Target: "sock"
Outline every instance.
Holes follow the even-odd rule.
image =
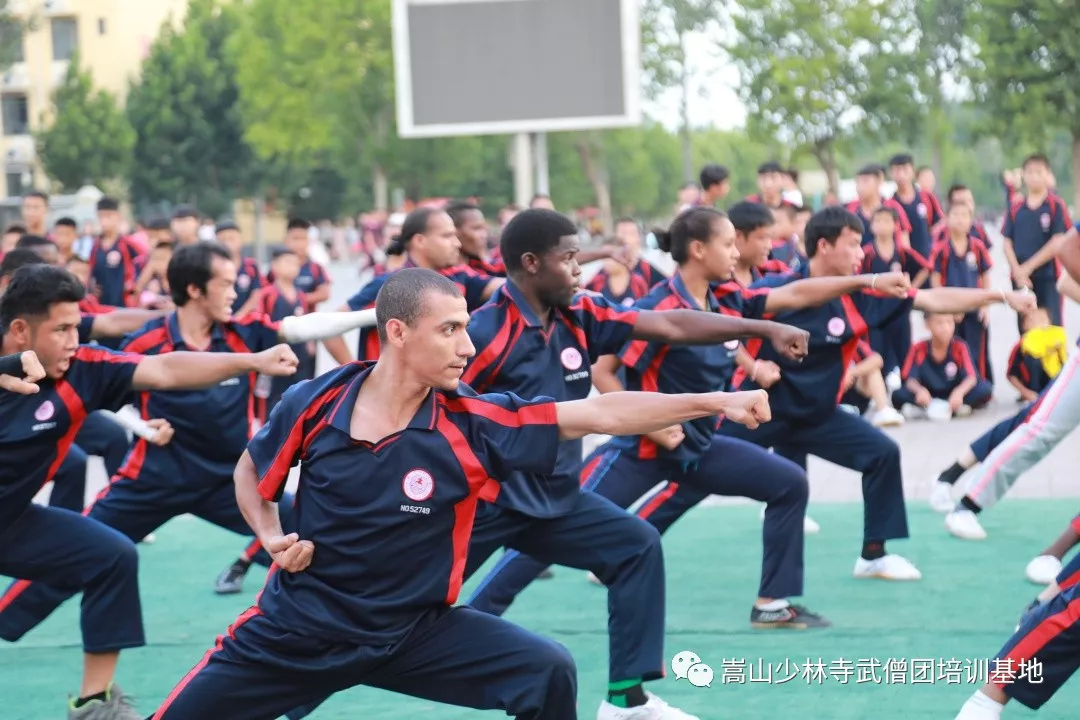
[[[779,599],[763,604],[759,604],[755,603],[755,607],[760,610],[770,612],[778,611],[789,607],[790,603],[785,599]]]
[[[644,692],[641,679],[632,680],[612,683],[609,683],[608,702],[617,707],[623,708],[643,706],[648,702]]]
[[[982,690],[977,690],[968,701],[968,702],[976,706],[988,709],[1000,715],[1004,707],[1002,703],[996,701],[983,693]]]
[[[965,509],[969,510],[975,514],[979,514],[982,508],[976,503],[967,496],[966,495],[960,500],[960,505]]]
[[[958,479],[964,474],[965,470],[959,463],[955,463],[939,475],[938,481],[947,483],[951,485],[955,484]]]
[[[239,558],[232,564],[231,569],[234,572],[242,573],[247,571],[251,565],[251,561],[245,558]]]
[[[886,555],[885,550],[885,545],[883,541],[868,541],[864,543],[861,555],[863,559],[870,561],[882,558]]]
[[[85,697],[78,698],[73,704],[76,709],[80,708],[91,702],[96,700],[104,702],[108,700],[108,691],[103,692]]]

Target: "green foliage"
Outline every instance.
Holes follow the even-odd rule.
[[[0,70],[5,69],[18,59],[21,53],[21,47],[23,40],[23,35],[26,28],[24,23],[15,18],[11,13],[11,0],[0,0]]]
[[[680,39],[686,34],[700,31],[720,21],[723,15],[723,3],[712,0],[644,0],[641,7],[642,43],[642,62],[645,95],[654,101],[667,90],[680,84],[682,73],[686,60]]]
[[[86,183],[103,187],[110,181],[123,177],[128,167],[135,138],[134,134],[115,98],[104,90],[94,90],[91,75],[81,69],[76,56],[70,62],[65,78],[53,95],[54,115],[52,124],[36,135],[38,156],[48,176],[68,192],[73,192]]]
[[[246,196],[263,184],[267,168],[258,164],[252,151],[244,141],[235,81],[236,67],[223,46],[236,28],[238,7],[209,0],[191,0],[183,30],[177,31],[166,23],[143,64],[141,81],[130,90],[126,108],[128,119],[137,133],[130,182],[132,199],[142,207],[149,203],[196,203],[202,212],[216,216],[229,210],[232,199]]]

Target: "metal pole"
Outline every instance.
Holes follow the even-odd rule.
[[[538,194],[550,195],[550,189],[547,136],[546,132],[532,133],[534,159],[536,174],[536,190]]]
[[[534,176],[532,168],[532,151],[529,133],[519,133],[514,136],[512,150],[512,164],[514,175],[515,203],[522,208],[528,207],[534,194]]]

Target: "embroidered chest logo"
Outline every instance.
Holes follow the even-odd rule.
[[[31,427],[32,431],[38,432],[55,428],[57,424],[53,419],[55,415],[56,411],[54,404],[49,400],[45,400],[37,409],[34,414],[34,419],[39,422]]]
[[[238,287],[242,290],[246,290],[250,287],[251,283],[251,278],[245,274],[240,274],[237,279],[237,283]]]
[[[402,481],[402,491],[410,501],[417,503],[424,502],[432,497],[434,490],[434,480],[430,473],[421,469],[414,469],[405,475]],[[415,505],[404,503],[399,508],[401,512],[413,514],[427,515],[431,514],[431,508],[427,506]]]
[[[582,369],[583,363],[583,357],[581,353],[577,348],[569,347],[562,350],[560,356],[560,360],[563,366],[568,372],[564,377],[564,381],[568,382],[572,382],[584,379],[589,377],[589,369]]]
[[[120,252],[116,250],[113,250],[108,252],[106,256],[106,260],[109,266],[114,267],[118,266],[121,262],[122,258]]]
[[[956,363],[952,362],[948,362],[945,366],[945,373],[947,378],[952,379],[956,377],[958,370]]]

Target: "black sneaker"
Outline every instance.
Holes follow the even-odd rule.
[[[831,627],[830,621],[800,605],[792,604],[780,610],[768,611],[753,606],[750,619],[753,629],[790,629],[799,630]]]
[[[537,577],[537,579],[544,580],[549,580],[554,578],[554,571],[550,568],[545,568]]]
[[[250,566],[237,563],[233,563],[220,574],[216,580],[214,588],[215,593],[221,595],[228,595],[241,593],[243,589],[243,581]]]
[[[1036,611],[1042,604],[1042,603],[1037,597],[1025,608],[1021,615],[1015,630],[1019,630],[1022,625],[1028,620],[1032,613]]]

